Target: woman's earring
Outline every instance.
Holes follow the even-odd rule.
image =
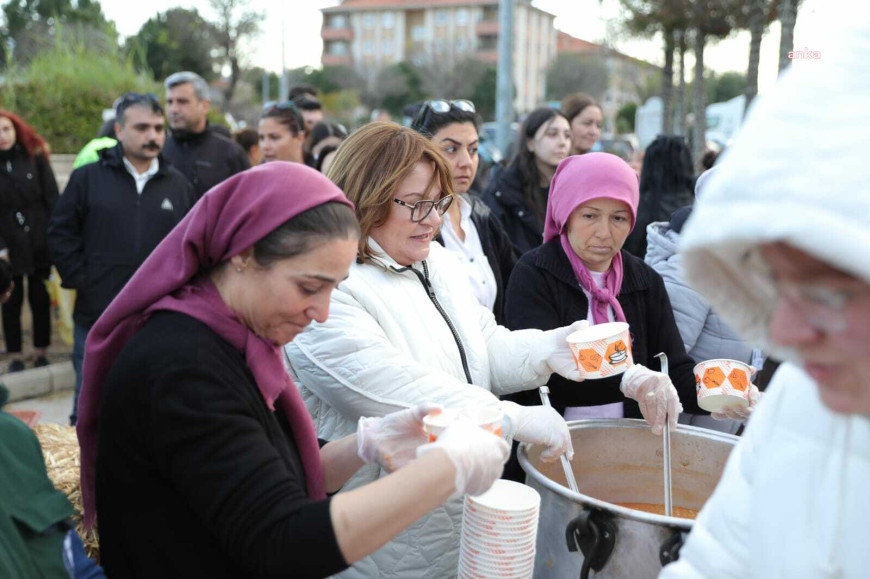
[[[241,267],[237,267],[236,270],[238,273],[242,273],[243,269]]]

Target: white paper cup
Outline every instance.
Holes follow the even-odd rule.
[[[598,379],[623,373],[633,364],[632,350],[628,324],[624,322],[611,322],[590,326],[586,329],[572,333],[566,339],[576,362],[579,370],[585,374],[585,379]]]
[[[499,436],[502,435],[503,412],[497,408],[488,407],[475,410],[445,409],[440,412],[436,412],[428,414],[423,418],[423,427],[429,436],[429,441],[434,442],[437,438],[439,434],[445,430],[447,426],[464,414],[469,414],[480,427]]]
[[[744,407],[749,406],[749,398],[751,378],[751,369],[749,365],[739,361],[727,359],[714,359],[697,364],[694,369],[699,408],[711,412],[721,412],[727,408]]]

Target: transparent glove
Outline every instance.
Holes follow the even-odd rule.
[[[380,417],[360,418],[357,429],[358,455],[365,463],[376,463],[389,473],[400,468],[416,457],[416,448],[428,442],[428,436],[423,429],[422,420],[428,413],[442,409],[438,404],[423,404],[412,408],[396,412]]]
[[[715,419],[720,420],[724,420],[728,419],[733,420],[744,421],[748,419],[761,397],[761,393],[755,384],[750,383],[749,388],[749,407],[730,407],[726,408],[721,412],[714,412],[710,415]]]
[[[570,432],[564,419],[557,411],[552,408],[543,406],[522,406],[512,402],[506,401],[501,403],[501,408],[508,420],[506,427],[506,432],[518,441],[541,445],[546,447],[539,457],[546,462],[557,460],[562,454],[567,454],[569,460],[573,459],[574,454]]]
[[[510,447],[503,439],[467,420],[457,420],[450,424],[438,437],[436,441],[417,448],[415,456],[419,457],[432,450],[443,449],[454,464],[455,470],[455,490],[451,498],[462,496],[463,494],[478,495],[486,492],[501,475],[510,452]]]
[[[574,332],[586,329],[589,325],[588,320],[580,320],[568,326],[544,332],[544,339],[551,348],[551,353],[545,361],[552,371],[567,379],[578,382],[583,381],[586,377],[578,368],[576,360],[566,341],[567,336]]]
[[[625,396],[638,402],[644,419],[651,425],[653,434],[662,434],[667,416],[668,427],[672,432],[676,429],[678,417],[683,409],[676,390],[668,375],[653,371],[639,364],[634,364],[623,374],[620,389]]]

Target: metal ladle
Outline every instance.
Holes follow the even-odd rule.
[[[665,418],[665,425],[663,431],[663,447],[664,469],[664,504],[666,516],[673,516],[672,493],[672,474],[670,444],[670,433],[667,412]],[[660,360],[662,373],[668,376],[668,360],[666,354],[664,352],[654,355]]]
[[[566,480],[570,489],[574,492],[579,494],[579,489],[576,480],[574,476],[573,469],[565,453],[560,456],[560,458]],[[547,407],[551,407],[548,395],[549,394],[549,390],[547,386],[543,386],[539,388],[542,404]]]

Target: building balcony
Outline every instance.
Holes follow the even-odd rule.
[[[475,58],[479,61],[487,63],[498,63],[498,53],[497,49],[482,49],[475,52]]]
[[[352,59],[350,55],[337,55],[323,54],[321,60],[322,66],[352,66]]]
[[[499,21],[495,19],[490,20],[482,20],[477,23],[475,27],[475,33],[479,36],[497,36],[499,31]]]
[[[321,32],[322,40],[325,41],[350,41],[353,37],[353,30],[350,28],[344,28],[324,27]]]

